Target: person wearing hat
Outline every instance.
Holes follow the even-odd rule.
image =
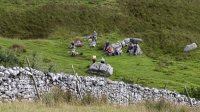
[[[105,63],[105,59],[102,57],[100,61],[101,63]]]
[[[92,63],[95,63],[96,61],[96,55],[93,55],[92,58]]]

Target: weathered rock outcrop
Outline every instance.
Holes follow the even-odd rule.
[[[89,73],[96,74],[102,76],[111,76],[113,73],[113,67],[111,67],[111,65],[98,62],[97,62],[95,63],[94,63],[90,66],[89,71]]]
[[[98,98],[102,96],[102,95],[106,95],[110,103],[119,104],[130,104],[139,102],[147,100],[151,100],[156,101],[162,98],[169,101],[177,103],[189,105],[191,100],[194,106],[200,105],[200,102],[193,98],[189,98],[183,95],[181,95],[173,91],[152,88],[142,87],[136,84],[133,85],[124,83],[125,82],[110,81],[109,79],[100,77],[92,77],[88,76],[86,77],[61,73],[53,74],[55,73],[46,73],[36,70],[32,69],[32,74],[28,68],[15,67],[13,68],[5,68],[1,66],[0,69],[0,101],[5,101],[10,102],[8,101],[23,100],[34,100],[37,96],[34,85],[33,81],[30,76],[31,75],[35,76],[36,84],[40,94],[45,92],[49,92],[54,86],[58,86],[65,91],[71,91],[72,95],[74,95],[81,98],[89,92],[94,96]]]

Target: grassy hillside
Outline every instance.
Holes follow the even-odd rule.
[[[163,88],[167,82],[167,88],[169,89],[181,91],[184,85],[192,86],[196,87],[200,85],[199,78],[200,68],[199,59],[200,50],[198,49],[188,53],[184,53],[183,50],[184,46],[193,42],[200,43],[199,33],[200,31],[200,20],[198,19],[200,16],[199,0],[164,0],[160,1],[156,0],[33,0],[0,0],[0,37],[0,45],[2,49],[6,49],[14,44],[18,44],[24,46],[27,52],[18,55],[22,61],[26,55],[28,56],[31,62],[35,64],[35,68],[46,71],[53,66],[54,72],[72,72],[71,67],[72,63],[74,65],[76,72],[82,75],[91,75],[86,72],[88,68],[87,67],[91,62],[90,60],[92,55],[96,55],[99,60],[103,55],[106,59],[106,62],[111,64],[114,68],[114,75],[110,77],[112,79],[125,81],[131,83],[138,83],[146,86]],[[126,37],[134,37],[132,36],[141,37],[144,41],[141,46],[144,54],[141,56],[134,57],[124,53],[123,56],[107,57],[102,51],[103,45],[106,40],[113,42],[120,40]],[[70,57],[68,53],[68,46],[73,39],[74,38],[88,35],[95,30],[99,33],[99,39],[97,48],[91,50],[88,46],[88,42],[85,40],[85,47],[78,49],[79,52],[83,52],[84,56]]]
[[[57,32],[60,28],[65,29],[65,32],[74,32],[75,34],[84,35],[89,33],[94,30],[98,31],[101,34],[116,32],[124,35],[125,36],[139,36],[145,40],[144,46],[146,51],[149,56],[153,57],[156,51],[160,51],[165,54],[172,54],[175,56],[179,53],[181,53],[184,46],[189,43],[194,42],[199,43],[200,41],[198,37],[200,30],[199,26],[200,22],[197,18],[200,18],[199,5],[199,1],[195,0],[169,0],[163,1],[151,0],[145,1],[147,0],[94,0],[53,0],[55,1],[47,0],[38,0],[34,1],[28,0],[20,0],[13,1],[1,0],[0,10],[0,35],[5,37],[18,38],[47,38],[51,36],[53,32]],[[189,56],[186,54],[182,54],[184,58]],[[197,58],[194,52],[192,58]]]

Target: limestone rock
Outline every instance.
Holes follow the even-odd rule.
[[[196,43],[191,43],[193,44],[186,45],[184,49],[185,53],[186,52],[196,49],[198,47]]]
[[[111,76],[113,73],[113,66],[112,68],[109,64],[105,64],[97,62],[95,63],[94,63],[90,66],[89,71],[90,73],[97,74],[101,76]]]

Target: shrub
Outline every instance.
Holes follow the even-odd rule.
[[[37,61],[38,61],[37,57],[37,53],[35,52],[32,53],[31,62],[31,66],[30,64],[31,68],[37,69]]]
[[[26,49],[24,48],[25,47],[18,44],[14,44],[8,48],[18,53],[22,53],[26,52]]]
[[[50,63],[51,61],[51,59],[47,58],[43,58],[43,62],[46,63]]]
[[[188,88],[188,93],[190,97],[195,98],[199,100],[200,100],[200,87],[192,87]],[[187,97],[187,93],[185,89],[184,89],[181,93],[186,95]]]
[[[22,66],[23,65],[21,59],[20,61],[19,56],[16,55],[13,51],[7,50],[6,51],[2,50],[0,52],[0,64],[1,64],[6,67],[15,66]]]

